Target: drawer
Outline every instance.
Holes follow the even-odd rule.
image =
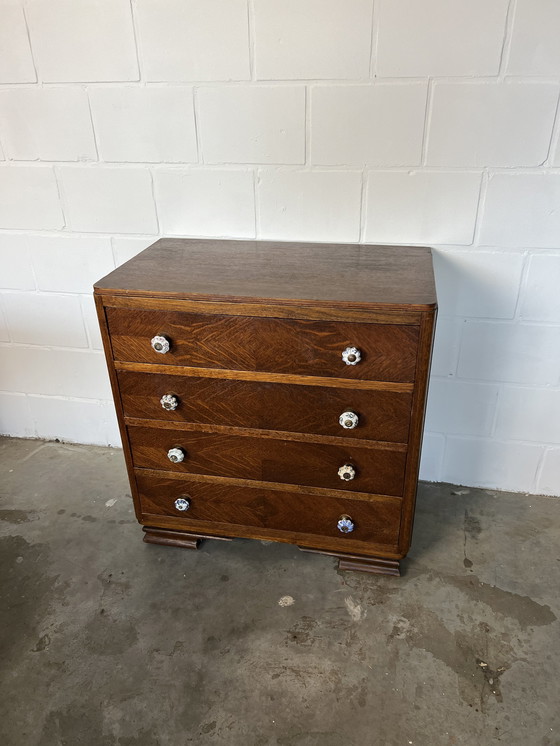
[[[119,371],[118,375],[121,398],[125,415],[129,417],[293,432],[407,443],[412,394],[408,392],[348,389],[318,386],[295,385],[254,381],[229,380],[209,378]],[[351,429],[344,428],[338,420],[345,411],[358,415],[357,425]],[[163,403],[175,409],[165,409],[160,401],[166,395],[171,396]]]
[[[132,426],[128,428],[134,467],[279,483],[402,496],[406,455],[404,446],[382,446],[349,439],[348,444],[338,445],[244,435],[219,434],[208,432]],[[338,476],[338,469],[347,464],[353,465],[357,474],[353,480],[345,481]],[[168,450],[178,448],[184,453],[184,461],[173,464],[168,458]]]
[[[114,359],[119,361],[292,374],[401,382],[413,382],[415,373],[419,326],[411,325],[335,322],[201,314],[181,312],[136,310],[108,307],[106,311]],[[169,351],[164,354],[152,350],[151,341],[156,336],[165,336],[171,345]],[[353,347],[359,348],[361,359],[357,364],[346,364],[341,357],[344,350]]]
[[[205,528],[199,524],[225,524],[289,532],[299,534],[313,534],[340,540],[342,545],[348,542],[366,542],[395,546],[398,540],[401,507],[399,499],[372,497],[367,501],[348,498],[326,497],[293,492],[252,488],[144,475],[137,470],[137,484],[143,522],[148,523],[156,517],[171,517],[177,519],[177,527],[196,532]],[[353,531],[342,534],[337,525],[342,516],[348,516],[353,524]],[[175,500],[188,500],[188,509],[180,511],[175,507]],[[227,536],[227,526],[223,531]]]

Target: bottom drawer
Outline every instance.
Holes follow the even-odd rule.
[[[397,546],[402,501],[396,498],[373,496],[367,500],[336,497],[201,481],[188,478],[173,479],[145,474],[137,469],[136,478],[143,523],[153,524],[156,517],[165,517],[167,526],[197,532],[211,529],[211,524],[220,524],[219,531],[227,536],[227,526],[261,529],[260,536],[264,531],[285,532],[290,534],[313,535],[340,540],[341,550],[346,543],[356,544],[362,542],[393,547]],[[346,515],[353,526],[350,532],[340,531],[339,522]],[[243,536],[243,532],[236,529],[232,535]],[[272,533],[270,538],[283,539]],[[348,528],[349,524],[343,523],[340,528]],[[250,529],[245,535],[251,536]]]

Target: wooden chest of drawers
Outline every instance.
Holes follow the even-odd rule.
[[[95,297],[137,518],[144,528],[144,541],[196,548],[202,538],[246,537],[295,543],[302,549],[339,556],[341,568],[396,575],[410,545],[436,305],[430,248],[179,239],[162,239],[95,285]]]

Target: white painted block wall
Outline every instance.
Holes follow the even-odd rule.
[[[91,283],[163,235],[434,245],[440,308],[422,467],[423,478],[529,492],[560,493],[560,8],[558,0],[134,0],[0,0],[0,431],[5,433],[111,445],[119,441],[91,296]]]

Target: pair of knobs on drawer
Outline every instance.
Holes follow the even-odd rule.
[[[344,481],[349,481],[354,479],[356,475],[355,467],[350,464],[345,464],[338,469],[338,477]],[[174,447],[168,450],[167,455],[168,459],[173,463],[177,464],[184,461],[186,453],[181,447]]]
[[[350,464],[345,464],[338,469],[338,475],[341,480],[345,481],[349,481],[354,479],[356,475],[356,470],[354,466]],[[168,450],[167,455],[168,459],[173,463],[177,464],[183,462],[185,458],[185,451],[181,448],[175,447]]]
[[[342,515],[337,523],[338,530],[343,533],[351,533],[354,529],[354,524],[349,515]],[[189,497],[179,497],[173,502],[177,511],[184,512],[189,510],[191,503]]]
[[[151,339],[151,345],[155,352],[162,354],[169,352],[171,345],[170,340],[164,335],[157,335]],[[357,365],[361,359],[361,353],[359,349],[355,347],[347,347],[342,353],[342,359],[345,364],[350,365]]]
[[[357,414],[348,410],[339,416],[339,424],[345,429],[352,429],[356,428],[359,422],[359,418]],[[165,410],[170,411],[176,410],[179,404],[179,400],[174,394],[166,394],[161,397],[160,402],[161,405]]]

